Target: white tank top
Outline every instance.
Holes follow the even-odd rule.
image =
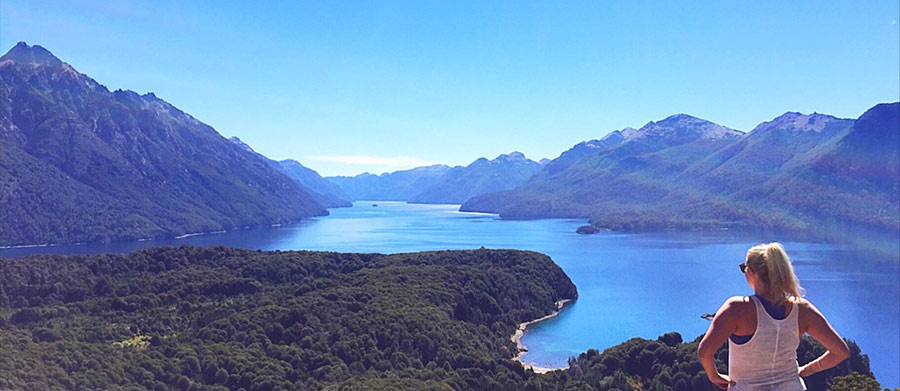
[[[736,384],[727,389],[733,391],[805,391],[806,387],[799,373],[796,351],[800,341],[797,304],[793,302],[790,313],[785,319],[779,320],[772,318],[755,296],[750,296],[756,307],[757,328],[750,340],[743,344],[736,344],[729,339],[729,376]]]

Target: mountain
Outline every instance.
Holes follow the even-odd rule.
[[[698,118],[683,114],[677,114],[657,122],[650,122],[639,129],[627,128],[621,131],[621,141],[617,141],[600,153],[588,156],[571,165],[557,175],[570,176],[576,173],[593,176],[599,171],[620,178],[635,176],[635,180],[642,181],[649,179],[669,179],[672,174],[693,163],[697,158],[708,154],[743,137],[744,133]]]
[[[195,232],[216,231],[245,226],[284,223],[327,213],[305,190],[258,155],[228,141],[209,126],[150,93],[142,95],[126,90],[111,91],[57,58],[44,48],[20,42],[0,59],[0,215],[0,245],[15,245],[72,242],[86,242],[170,236]]]
[[[254,149],[237,137],[232,137],[228,140],[239,146],[246,151],[256,154],[267,161],[271,167],[281,172],[298,184],[319,203],[327,208],[344,207],[348,207],[353,206],[349,196],[344,193],[339,187],[321,177],[316,171],[306,167],[294,160],[290,159],[279,161],[272,160],[257,152]]]
[[[565,163],[560,171],[553,173],[543,170],[518,189],[474,197],[463,204],[460,210],[500,213],[503,218],[524,219],[549,217],[572,218],[585,218],[600,210],[621,212],[624,205],[654,209],[653,205],[663,199],[675,195],[665,186],[673,175],[698,159],[742,137],[743,133],[691,116],[678,114],[657,122],[650,122],[639,129],[628,128],[611,134],[614,141],[592,153],[587,153],[573,163]],[[571,151],[586,150],[576,145]]]
[[[626,140],[622,133],[624,131],[629,132],[633,129],[630,128],[620,131],[619,130],[611,132],[599,140],[593,140],[581,142],[564,152],[558,157],[546,163],[545,166],[538,175],[541,177],[547,177],[564,170],[582,158],[613,148],[623,143]]]
[[[335,184],[354,200],[404,201],[408,200],[425,189],[436,183],[451,167],[439,164],[437,165],[427,166],[377,175],[365,173],[352,177],[344,176],[326,177],[327,180]]]
[[[788,113],[761,124],[746,134],[686,115],[676,115],[638,129],[619,132],[624,139],[619,145],[562,162],[560,170],[551,173],[545,168],[519,189],[475,197],[462,205],[461,211],[499,212],[503,218],[534,218],[557,217],[589,218],[592,224],[581,232],[594,232],[601,229],[633,230],[742,228],[827,235],[850,232],[896,232],[900,231],[898,192],[900,179],[897,107],[896,103],[876,106],[854,121],[821,114]],[[576,146],[571,151],[585,150],[584,146]]]
[[[474,196],[515,188],[523,184],[536,172],[541,168],[541,164],[526,158],[521,152],[513,152],[509,154],[503,154],[492,160],[481,158],[464,167],[460,166],[450,169],[433,184],[407,201],[417,203],[452,204],[459,204]]]
[[[866,189],[875,188],[882,192],[897,195],[897,174],[900,170],[900,148],[897,147],[900,142],[900,103],[878,104],[865,112],[839,140],[820,152],[820,156],[810,162],[809,166],[803,169],[816,172],[820,175],[832,175],[862,181]]]
[[[348,207],[352,206],[351,198],[338,186],[320,176],[316,171],[306,167],[294,160],[290,159],[286,159],[278,162],[281,171],[290,178],[303,185],[318,202],[327,207]]]
[[[447,203],[454,204],[461,203],[473,196],[513,188],[522,184],[541,168],[543,164],[527,159],[520,151],[501,155],[494,159],[479,158],[467,166],[450,167],[445,165],[433,165],[378,175],[366,173],[351,177],[343,176],[329,177],[325,179],[335,184],[354,200],[405,201],[419,203]]]
[[[857,230],[862,227],[878,232],[897,232],[900,213],[900,103],[878,104],[862,114],[851,127],[841,132],[831,140],[812,150],[803,159],[776,176],[759,190],[768,194],[770,202],[805,216],[813,217],[810,222],[837,231]]]
[[[770,121],[761,123],[744,137],[704,158],[685,171],[682,175],[685,179],[701,179],[701,183],[710,191],[727,192],[743,187],[756,187],[767,181],[774,175],[809,159],[809,153],[851,127],[855,121],[851,119],[843,119],[821,114],[806,115],[794,112],[788,112]]]

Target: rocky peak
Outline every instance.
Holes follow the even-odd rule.
[[[609,133],[599,140],[608,144],[610,143],[614,143],[618,144],[625,139],[624,134],[625,132],[632,132],[636,130],[632,128],[628,127],[621,130],[616,130]]]
[[[24,42],[19,42],[4,55],[0,58],[0,62],[9,60],[16,63],[40,65],[60,66],[64,63],[51,53],[51,52],[39,45],[30,46]]]
[[[657,122],[651,122],[647,125],[653,124],[659,127],[674,128],[695,128],[702,129],[725,128],[710,121],[681,113],[679,114],[675,114]]]
[[[684,123],[699,123],[708,122],[708,121],[686,114],[682,113],[678,113],[670,116],[658,122],[661,124]]]
[[[163,100],[159,98],[152,92],[148,92],[142,95],[141,96],[141,97],[147,100],[154,101],[161,101]]]
[[[54,56],[51,52],[39,45],[30,46],[24,42],[19,42],[4,55],[0,59],[0,68],[5,72],[11,72],[7,76],[20,78],[27,80],[34,76],[38,76],[38,80],[51,84],[56,88],[71,90],[85,88],[92,91],[108,92],[106,88],[87,76],[80,73],[71,66]]]
[[[502,154],[498,156],[495,160],[518,161],[523,161],[528,160],[523,153],[516,151],[514,151],[508,154]]]
[[[816,137],[829,137],[839,131],[847,128],[853,125],[854,120],[850,119],[841,118],[819,113],[806,114],[790,111],[769,121],[761,123],[754,128],[751,134],[765,135],[774,132],[796,134],[805,134]]]
[[[232,143],[249,152],[255,153],[255,151],[251,147],[236,136],[234,136],[228,139],[231,143]]]
[[[652,121],[637,130],[628,128],[622,131],[625,141],[630,141],[638,139],[648,139],[668,141],[677,144],[703,139],[711,140],[734,139],[741,137],[744,133],[740,131],[725,127],[712,122],[685,114],[675,114],[657,122]]]
[[[821,115],[814,113],[810,115],[806,115],[798,112],[786,112],[786,113],[776,118],[771,122],[780,126],[781,127],[789,127],[794,129],[815,130],[821,130],[821,125],[825,119],[835,117]]]
[[[620,137],[621,136],[623,138],[623,142],[625,140],[629,140],[634,138],[639,134],[639,130],[631,127],[628,127],[618,132]],[[612,133],[611,133],[607,136],[614,137]],[[652,123],[651,121],[648,125]]]
[[[615,130],[609,133],[600,139],[596,139],[580,142],[568,150],[563,153],[566,153],[576,151],[598,151],[612,148],[622,143],[626,139],[622,132],[630,129],[631,131],[635,130],[631,128],[627,128],[622,130]]]

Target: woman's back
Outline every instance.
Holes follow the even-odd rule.
[[[729,377],[736,383],[728,389],[731,390],[805,391],[805,386],[798,374],[798,367],[796,351],[800,341],[799,322],[798,324],[799,311],[796,303],[789,302],[788,316],[779,320],[770,316],[757,296],[750,296],[756,315],[756,327],[749,341],[739,344],[729,338]]]
[[[831,368],[849,356],[849,347],[816,308],[802,297],[803,291],[795,274],[789,258],[780,243],[770,243],[755,246],[748,250],[746,261],[738,265],[748,284],[757,293],[748,300],[744,297],[734,297],[726,300],[713,318],[709,329],[700,342],[698,350],[699,359],[709,380],[720,388],[741,391],[801,391],[806,389],[801,377]],[[799,345],[800,336],[807,332],[825,346],[827,352],[802,367],[798,367],[796,351]],[[729,341],[729,371],[728,375],[719,373],[715,361],[715,353],[725,341]],[[770,303],[788,303],[788,308],[775,308],[776,312],[787,311],[787,316],[777,320],[768,313],[760,298],[765,298]]]

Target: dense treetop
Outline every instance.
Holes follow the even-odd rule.
[[[123,255],[62,256],[44,255],[0,260],[0,389],[29,390],[486,390],[713,390],[697,360],[697,341],[686,343],[674,332],[654,340],[634,339],[600,353],[593,349],[571,360],[569,369],[539,376],[511,359],[517,351],[510,339],[518,324],[553,312],[556,300],[577,298],[576,288],[562,270],[543,254],[512,250],[441,251],[390,255],[295,251],[268,252],[216,247],[205,248],[184,246],[151,248]],[[853,357],[836,369],[807,380],[811,390],[823,390],[833,376],[857,373],[870,379],[868,360],[852,342]],[[805,339],[798,352],[803,364],[822,352],[821,345]],[[727,366],[727,351],[717,353],[723,372]]]

